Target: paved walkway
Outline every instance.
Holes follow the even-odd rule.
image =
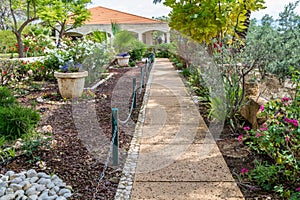
[[[191,98],[188,94],[182,81],[178,74],[174,69],[168,59],[156,59],[154,66],[151,72],[152,80],[150,92],[146,110],[146,114],[142,136],[139,140],[140,146],[139,154],[131,198],[133,200],[151,199],[182,200],[192,200],[197,199],[201,200],[222,199],[238,200],[244,199],[232,176],[213,138],[204,122]]]

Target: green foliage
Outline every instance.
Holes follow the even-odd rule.
[[[289,69],[290,73],[290,76],[293,83],[296,89],[294,100],[295,103],[299,103],[297,106],[300,106],[300,74],[300,70],[296,70],[294,67],[290,67]]]
[[[239,122],[238,117],[240,109],[245,102],[245,88],[246,76],[254,69],[256,65],[256,61],[249,52],[247,46],[242,49],[239,49],[240,44],[236,42],[231,44],[227,44],[223,42],[221,47],[217,47],[214,52],[214,58],[217,65],[219,73],[223,76],[223,86],[225,95],[224,100],[226,104],[226,109],[223,109],[223,105],[220,105],[224,112],[226,111],[226,118],[230,123],[233,133],[237,132]],[[228,40],[228,38],[224,38],[224,42]],[[213,116],[218,116],[217,114]]]
[[[263,186],[264,189],[270,191],[272,191],[274,188],[276,183],[280,181],[280,177],[278,176],[278,172],[282,171],[281,166],[280,166],[272,164],[272,165],[269,164],[265,162],[263,163],[256,163],[256,167],[248,174],[250,182],[251,181],[256,181],[258,185]]]
[[[199,100],[203,103],[207,104],[209,101],[209,90],[204,81],[201,75],[201,71],[200,68],[192,67],[190,69],[190,75],[188,79],[188,82],[189,84],[197,95],[198,96],[202,99]]]
[[[159,58],[169,58],[173,56],[173,53],[171,52],[175,52],[176,48],[176,47],[174,43],[161,43],[163,44],[156,45],[153,47],[155,52],[155,56]]]
[[[183,76],[187,78],[188,77],[191,75],[190,69],[188,68],[184,68],[181,73]]]
[[[54,44],[54,38],[51,37],[51,29],[46,27],[44,27],[37,25],[33,25],[35,26],[29,26],[27,31],[28,33],[23,35],[24,52],[24,56],[27,57],[45,56],[45,49],[53,49],[57,47]]]
[[[27,133],[33,130],[35,126],[39,120],[40,116],[37,112],[29,108],[18,106],[11,106],[9,107],[0,107],[0,136],[4,136],[8,139],[14,139],[18,138]]]
[[[66,39],[61,42],[62,46],[61,48],[57,48],[47,51],[48,54],[45,59],[43,63],[44,63],[45,74],[48,80],[53,77],[53,71],[61,69],[67,64],[82,65],[83,70],[88,71],[89,75],[85,80],[86,86],[89,86],[101,78],[101,74],[106,68],[109,63],[112,59],[114,55],[114,51],[105,44],[96,43],[93,41],[86,38],[82,38],[73,42]]]
[[[33,129],[39,120],[40,116],[37,112],[29,108],[20,106],[16,99],[10,91],[5,87],[0,87],[0,138],[4,137],[9,140],[18,138],[27,133],[33,130]]]
[[[0,149],[5,143],[5,138],[6,137],[2,136],[0,138]]]
[[[49,148],[49,143],[51,140],[51,138],[47,137],[46,138],[41,136],[39,133],[35,133],[34,135],[27,135],[30,137],[26,137],[23,144],[22,149],[25,155],[29,157],[33,155],[34,151],[36,151],[40,146],[44,146],[48,148]],[[37,157],[34,157],[34,160],[37,160]]]
[[[226,112],[223,111],[226,110],[226,104],[223,103],[224,99],[223,99],[219,97],[213,97],[209,96],[209,107],[210,107],[208,116],[218,121],[222,121],[222,120],[226,119]]]
[[[118,26],[120,25],[115,22],[111,22],[111,29],[114,36],[118,34],[116,33],[119,33],[121,30],[120,26]]]
[[[250,26],[246,43],[246,47],[249,51],[254,60],[256,60],[261,73],[262,77],[264,77],[266,73],[271,73],[277,75],[282,81],[289,76],[289,67],[292,66],[299,70],[300,68],[300,39],[299,41],[300,34],[299,30],[300,24],[299,16],[295,10],[299,3],[300,2],[295,2],[287,5],[284,10],[279,14],[279,19],[275,20],[271,17],[269,15],[265,15],[262,19],[261,26],[254,21],[252,21]]]
[[[98,31],[94,31],[88,36],[88,40],[89,39],[98,43],[100,43],[107,42],[108,36],[107,38],[107,34],[108,33],[104,32],[97,30]]]
[[[141,61],[146,51],[146,46],[143,42],[136,40],[133,42],[132,43],[132,50],[129,51],[130,56],[130,60],[135,61]]]
[[[12,93],[11,93],[7,87],[1,87],[0,85],[0,107],[6,107],[13,106],[19,103],[17,101],[16,99]]]
[[[123,53],[128,52],[133,49],[134,44],[136,41],[137,40],[133,34],[128,31],[124,30],[117,32],[113,41],[113,46],[116,52],[119,53]]]
[[[16,38],[14,34],[11,31],[7,30],[2,30],[4,31],[0,31],[0,53],[9,53],[16,52],[15,46],[16,42]]]
[[[26,70],[27,68],[30,72],[29,77],[33,79],[32,80],[36,81],[49,80],[53,80],[53,76],[54,70],[53,66],[52,66],[48,64],[48,60],[44,60],[46,61],[37,61],[25,64]]]
[[[0,84],[3,86],[8,86],[21,81],[25,80],[28,75],[28,71],[25,66],[25,65],[22,61],[14,60],[0,60]]]
[[[40,3],[46,8],[39,10],[38,15],[48,26],[54,29],[59,32],[59,38],[62,38],[65,32],[80,27],[86,20],[90,18],[90,14],[91,15],[86,6],[89,3],[91,3],[91,0],[72,0],[68,1],[54,0],[45,0]]]
[[[268,119],[261,129],[248,131],[248,136],[245,140],[247,145],[252,149],[260,154],[266,155],[271,159],[271,163],[261,163],[255,166],[249,175],[249,179],[255,182],[266,190],[279,193],[283,197],[295,196],[296,191],[296,187],[299,187],[300,175],[299,169],[300,167],[300,132],[299,119],[300,121],[299,92],[297,98],[293,100],[289,98],[285,97],[280,100],[269,101],[266,105],[262,106],[260,116]],[[299,76],[298,78],[298,84],[299,82]]]
[[[44,10],[45,8],[42,2],[43,1],[38,1],[18,0],[9,0],[10,17],[10,20],[6,22],[10,28],[9,29],[15,34],[17,42],[17,46],[19,57],[24,57],[24,45],[22,39],[22,34],[24,30],[28,25],[34,21],[38,20],[38,18],[37,14],[40,10]]]
[[[225,34],[230,35],[237,37],[236,31],[243,30],[247,28],[244,24],[247,19],[247,11],[255,11],[263,8],[264,0],[235,1],[219,0],[191,0],[193,1],[185,0],[176,1],[174,0],[167,0],[163,3],[167,6],[172,8],[172,12],[169,14],[170,18],[170,27],[184,34],[201,43],[202,42],[210,43],[213,38],[221,36],[220,34],[224,36]]]
[[[130,67],[132,67],[136,66],[136,63],[134,61],[130,61],[129,64]]]
[[[82,63],[83,69],[88,71],[89,75],[89,76],[85,78],[85,86],[87,87],[91,86],[97,81],[101,79],[102,77],[103,72],[107,69],[108,65],[112,59],[113,59],[114,55],[113,51],[105,45],[102,45],[98,44],[93,46],[87,47],[92,49],[91,53],[87,56],[87,60],[86,58]]]

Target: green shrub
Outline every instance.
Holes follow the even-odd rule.
[[[25,64],[25,68],[32,71],[32,72],[29,76],[35,81],[50,80],[54,80],[54,77],[55,65],[51,65],[51,61],[47,59],[44,61],[37,61]]]
[[[163,43],[158,45],[157,45],[154,47],[155,51],[155,57],[162,58],[169,58],[173,56],[173,53],[171,52],[176,52],[176,45],[172,43]]]
[[[134,61],[130,61],[132,62],[129,62],[129,66],[132,67],[136,66],[136,63]]]
[[[137,40],[134,35],[130,32],[125,30],[121,30],[123,31],[120,31],[116,34],[114,39],[113,42],[113,46],[116,52],[118,53],[122,53],[129,52],[132,48],[133,50],[133,43]]]
[[[0,31],[0,53],[7,53],[16,52],[15,44],[17,43],[15,35],[9,30],[2,30],[4,31]]]
[[[28,70],[26,66],[25,62],[17,60],[0,60],[0,85],[4,86],[5,85],[11,85],[11,84],[25,80],[28,75]]]
[[[130,56],[130,60],[135,61],[141,61],[146,51],[146,46],[143,42],[136,40],[132,42],[132,50],[129,51]]]
[[[134,49],[129,52],[130,56],[130,60],[134,61],[138,61],[142,60],[142,58],[145,52],[145,49]]]
[[[184,68],[181,73],[184,77],[189,77],[191,74],[190,69],[188,68]]]
[[[178,70],[182,70],[184,65],[183,63],[179,62],[180,63],[176,63],[176,67]]]
[[[1,87],[0,85],[0,107],[5,107],[15,105],[18,103],[15,97],[11,93],[7,87]]]
[[[35,111],[30,108],[24,107],[22,107],[18,105],[19,106],[1,107],[0,108],[0,137],[4,135],[7,139],[16,139],[27,133],[28,133],[33,130],[40,118],[40,115]]]

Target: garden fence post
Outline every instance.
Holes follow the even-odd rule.
[[[141,67],[141,88],[144,88],[144,69],[145,68]]]
[[[146,67],[145,71],[146,69],[146,78],[148,79],[149,74],[148,67],[148,62],[147,62],[145,67]]]
[[[112,131],[113,147],[112,153],[113,161],[113,165],[116,166],[119,164],[119,159],[118,150],[119,146],[118,129],[118,109],[116,108],[112,108]],[[115,136],[114,138],[114,134],[116,134]]]
[[[136,108],[136,77],[133,77],[133,108]]]

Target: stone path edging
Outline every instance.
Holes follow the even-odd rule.
[[[144,95],[143,102],[141,108],[133,137],[131,141],[130,150],[129,148],[128,154],[123,170],[122,174],[123,174],[119,182],[119,184],[116,192],[115,199],[116,200],[130,199],[131,194],[132,190],[135,173],[138,157],[140,147],[139,140],[139,139],[142,135],[142,130],[145,119],[146,113],[146,107],[148,102],[150,91],[153,76],[152,71],[155,67],[155,61],[152,65],[152,68],[147,82],[146,89]]]

